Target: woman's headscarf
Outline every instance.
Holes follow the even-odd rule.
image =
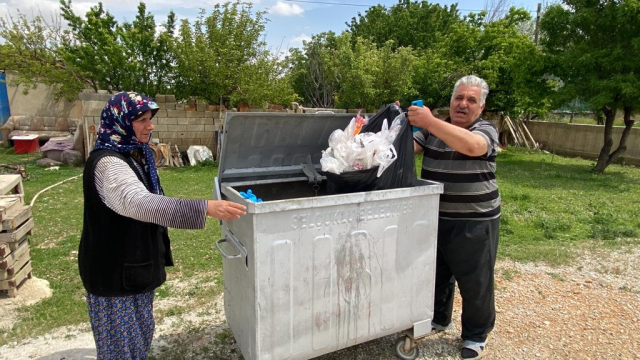
[[[159,109],[158,105],[148,97],[143,94],[132,92],[121,92],[112,96],[103,109],[101,116],[101,122],[94,149],[106,149],[116,151],[122,153],[127,153],[139,148],[143,150],[146,164],[145,169],[151,181],[152,191],[158,195],[160,192],[159,180],[155,163],[153,152],[147,143],[141,143],[135,136],[132,123],[135,118],[147,111],[152,110],[152,119]]]

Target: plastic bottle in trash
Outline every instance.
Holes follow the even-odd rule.
[[[414,100],[416,101],[412,101],[411,104],[413,106],[423,107],[423,100]],[[412,130],[414,133],[418,131],[422,130],[422,128],[414,126],[412,126]]]

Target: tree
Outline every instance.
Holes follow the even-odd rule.
[[[604,1],[580,0],[565,0],[563,5],[551,5],[543,15],[540,26],[543,33],[542,44],[556,64],[556,75],[562,79],[564,85],[559,91],[559,96],[574,97],[579,96],[589,102],[594,109],[599,109],[605,117],[604,142],[594,172],[601,173],[626,151],[626,142],[634,122],[631,116],[640,106],[640,66],[637,60],[640,56],[640,3],[636,0]],[[614,142],[612,137],[614,121],[619,110],[623,111],[625,126],[617,148],[612,152]]]
[[[146,5],[141,2],[138,6],[138,12],[135,19],[132,23],[125,22],[118,29],[118,33],[126,61],[122,66],[124,71],[120,90],[128,89],[140,91],[153,96],[157,93],[164,93],[170,84],[173,67],[173,56],[171,49],[175,27],[175,14],[170,11],[167,21],[164,25],[164,30],[156,36],[156,24],[152,14],[146,12]]]
[[[508,13],[511,6],[509,0],[485,0],[485,4],[484,9],[487,14],[484,20],[488,23],[490,23],[498,20]]]
[[[61,59],[60,48],[67,35],[62,30],[60,18],[52,17],[48,22],[39,14],[29,21],[24,14],[18,13],[16,17],[9,16],[5,19],[0,19],[0,36],[5,42],[0,48],[0,68],[15,71],[16,76],[10,85],[23,85],[26,94],[30,89],[34,89],[41,83],[46,85],[55,86],[55,95],[56,99],[63,97],[70,100],[76,97],[79,91],[83,88],[84,84],[91,81],[88,75],[68,65]]]
[[[203,9],[192,27],[187,20],[183,20],[179,30],[175,53],[177,70],[176,91],[182,97],[192,95],[214,102],[226,99],[233,103],[240,100],[244,91],[240,86],[247,83],[246,77],[252,77],[258,62],[264,61],[264,42],[261,38],[265,28],[265,12],[253,12],[251,3],[236,1],[216,5],[208,16]]]
[[[288,60],[291,65],[290,69],[292,85],[296,92],[302,96],[305,102],[311,106],[321,108],[332,108],[335,104],[335,97],[339,88],[339,76],[336,63],[337,39],[336,34],[330,31],[314,35],[310,41],[304,41],[303,46],[303,51],[295,48],[290,50],[290,54]]]
[[[354,47],[351,44],[351,34],[347,33],[343,33],[337,40],[336,58],[337,60],[337,69],[340,82],[340,86],[337,96],[337,102],[338,106],[346,108],[360,108],[367,109],[376,108],[380,105],[376,98],[375,75],[379,66],[375,47],[370,41],[360,38],[356,39]]]
[[[406,104],[417,98],[418,94],[416,89],[413,75],[417,67],[418,59],[415,51],[408,47],[402,47],[396,48],[393,41],[388,41],[383,46],[376,50],[376,56],[379,62],[376,67],[374,87],[376,91],[376,95],[372,104],[373,108],[382,104],[387,104],[398,100]]]
[[[288,61],[280,59],[275,55],[266,50],[262,50],[255,61],[249,64],[247,68],[248,70],[242,78],[235,96],[238,100],[251,104],[260,105],[264,106],[268,104],[279,104],[283,106],[289,106],[291,102],[299,100],[298,96],[293,89],[290,77],[289,71]]]
[[[352,18],[351,22],[346,24],[354,42],[359,38],[368,39],[380,48],[391,39],[396,47],[411,47],[415,49],[427,49],[439,42],[449,31],[450,27],[461,22],[456,3],[450,6],[442,6],[438,4],[430,4],[426,1],[398,0],[398,4],[394,5],[389,9],[382,5],[377,5],[370,8],[363,15],[359,13],[357,17]]]
[[[514,117],[530,111],[538,113],[544,112],[551,105],[545,100],[553,88],[553,82],[546,77],[548,63],[544,55],[530,39],[519,31],[519,25],[531,19],[529,13],[521,9],[511,8],[508,14],[498,20],[487,23],[485,19],[486,13],[470,14],[461,22],[451,26],[448,36],[435,47],[422,52],[422,64],[417,73],[420,95],[433,107],[448,107],[454,82],[463,75],[474,74],[486,79],[491,91],[487,101],[486,109],[504,111]]]
[[[82,72],[89,79],[88,83],[94,90],[105,89],[111,92],[127,90],[133,90],[152,95],[167,89],[166,78],[170,76],[171,66],[170,44],[173,37],[175,14],[170,13],[164,30],[160,35],[156,35],[156,25],[153,15],[146,12],[146,5],[141,2],[138,6],[138,12],[134,21],[120,25],[101,3],[92,7],[85,15],[85,19],[75,14],[71,8],[71,1],[60,0],[63,19],[67,20],[70,30],[60,51],[65,63]]]
[[[104,9],[102,3],[92,7],[86,14],[86,20],[74,13],[71,8],[71,1],[61,0],[61,8],[62,16],[68,23],[70,29],[69,34],[60,50],[64,62],[77,69],[86,75],[90,86],[95,90],[105,89],[111,92],[122,89],[124,73],[121,68],[126,64],[125,49],[118,41],[118,24],[114,17]]]

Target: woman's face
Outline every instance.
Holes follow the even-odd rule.
[[[140,143],[148,143],[151,138],[151,133],[154,129],[154,125],[151,119],[152,115],[151,109],[141,115],[132,122],[132,124],[135,136]]]

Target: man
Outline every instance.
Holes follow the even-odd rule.
[[[409,123],[424,129],[414,133],[414,153],[424,153],[421,178],[444,183],[444,192],[440,199],[434,313],[432,327],[435,332],[443,331],[451,327],[455,283],[457,282],[462,298],[462,338],[464,342],[461,352],[462,359],[477,359],[483,355],[488,335],[495,325],[494,280],[494,269],[499,235],[500,197],[495,179],[496,157],[498,146],[498,132],[492,124],[480,118],[489,90],[487,83],[479,77],[471,75],[463,77],[456,82],[450,104],[450,117],[444,121],[434,117],[429,109],[413,106],[408,111]]]

